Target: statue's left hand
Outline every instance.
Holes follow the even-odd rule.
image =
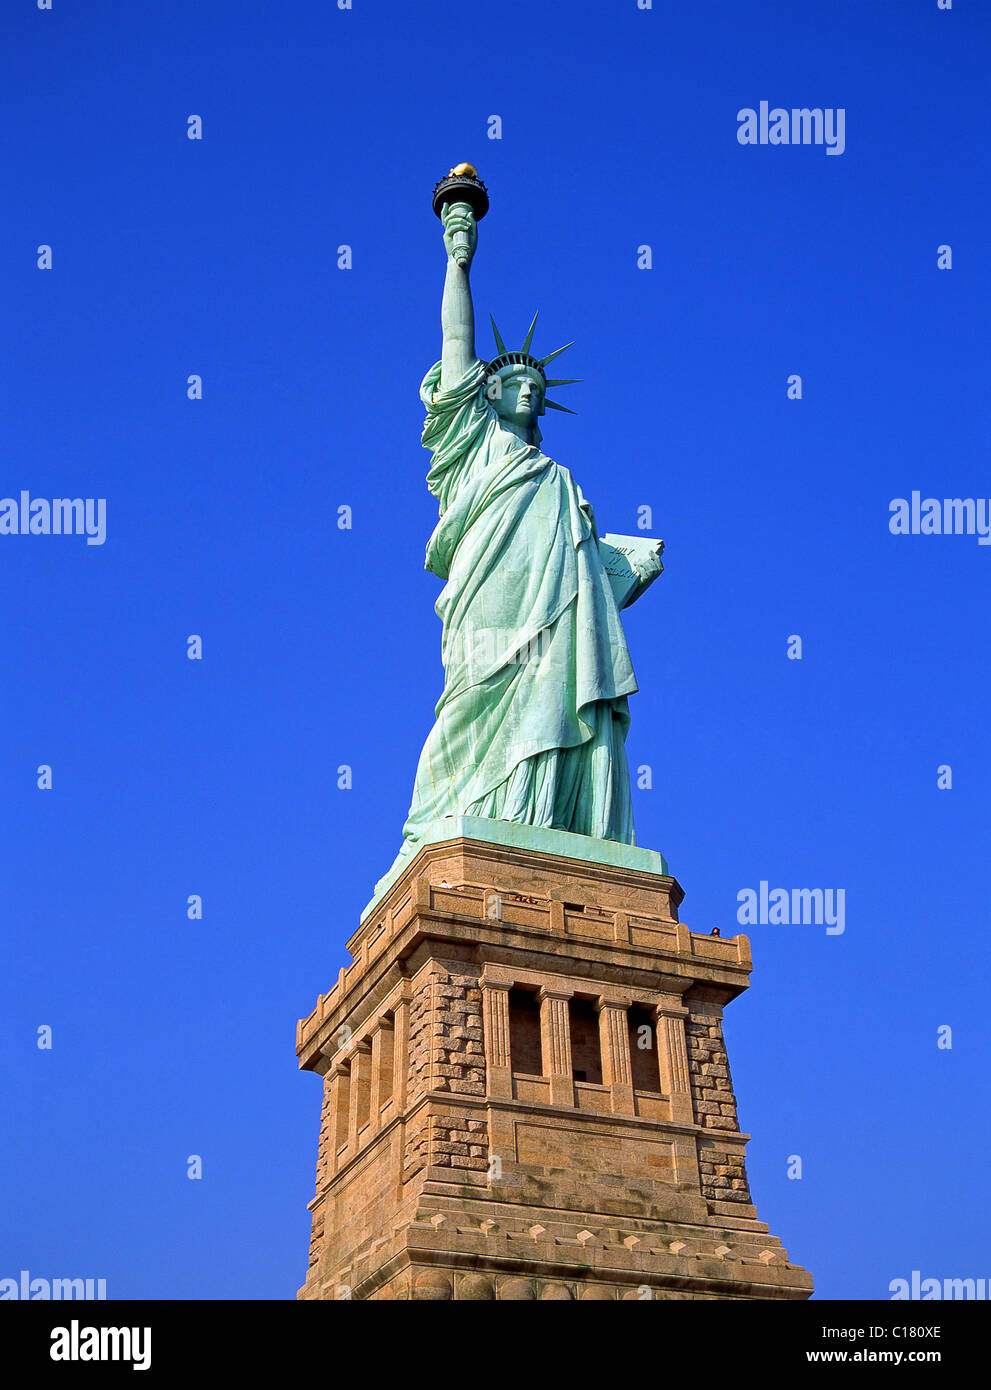
[[[663,572],[663,565],[661,555],[658,551],[652,550],[643,556],[637,556],[631,563],[642,584],[646,584],[650,582]]]

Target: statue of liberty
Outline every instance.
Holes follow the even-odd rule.
[[[572,381],[548,378],[545,368],[565,347],[538,359],[531,351],[536,315],[519,351],[507,351],[493,320],[497,356],[488,362],[477,356],[469,272],[477,241],[477,213],[467,201],[446,201],[438,207],[448,259],[442,305],[442,354],[419,388],[427,414],[421,441],[433,454],[426,484],[438,500],[440,519],[427,547],[425,567],[446,582],[435,606],[442,623],[443,692],[436,706],[436,720],[420,756],[399,864],[414,855],[425,827],[447,816],[481,817],[636,844],[625,741],[629,724],[628,697],[638,689],[618,609],[638,596],[661,570],[661,543],[643,538],[612,538],[620,548],[600,543],[592,509],[568,470],[542,452],[538,420],[548,407],[565,410],[547,397],[547,390]],[[484,191],[471,165],[450,171]]]

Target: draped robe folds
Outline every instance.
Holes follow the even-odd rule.
[[[625,740],[629,722],[627,697],[638,688],[614,596],[600,556],[594,515],[569,471],[504,428],[485,392],[486,367],[476,360],[452,389],[441,392],[439,362],[427,374],[419,392],[428,412],[421,441],[434,455],[426,483],[439,502],[440,519],[427,547],[426,568],[447,582],[435,606],[443,625],[442,648],[445,683],[419,763],[400,859],[415,852],[422,828],[445,816],[482,816],[635,844]]]

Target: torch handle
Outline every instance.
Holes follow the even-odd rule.
[[[470,236],[467,231],[460,230],[453,232],[452,241],[452,259],[461,268],[466,268],[470,265],[471,257],[471,245]],[[447,208],[460,207],[474,215],[474,210],[471,205],[463,200],[458,200],[447,203]]]

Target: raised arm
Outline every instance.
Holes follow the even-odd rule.
[[[440,385],[442,390],[448,390],[455,385],[475,359],[474,332],[474,315],[469,282],[469,269],[477,242],[477,228],[474,214],[467,203],[453,203],[443,207],[441,216],[448,259],[441,314],[443,340]]]

